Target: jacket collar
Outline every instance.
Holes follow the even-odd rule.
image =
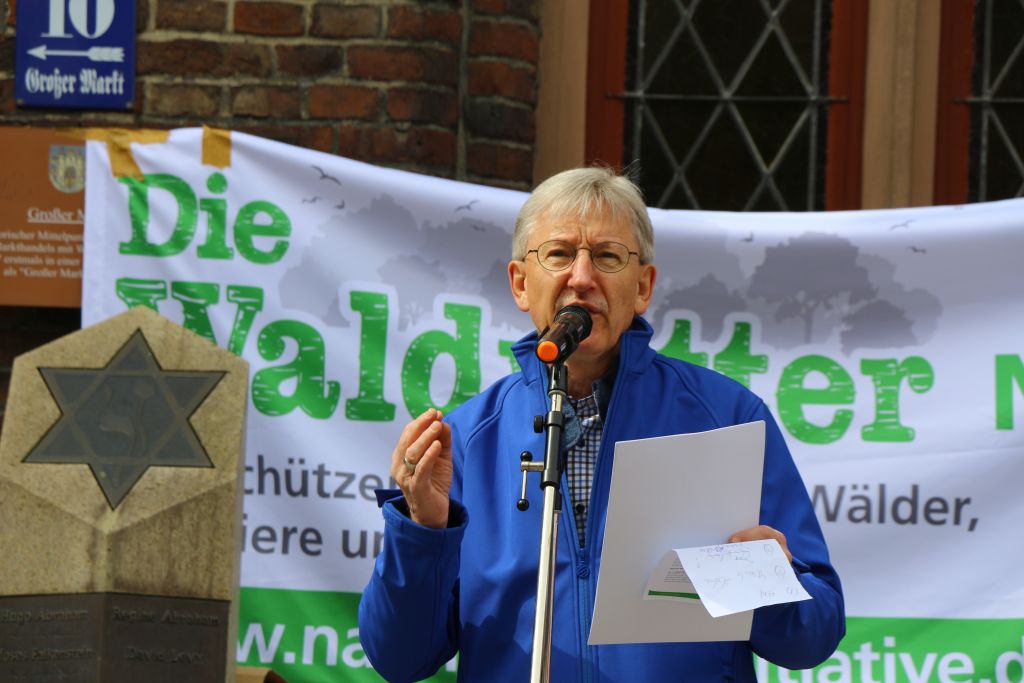
[[[640,374],[647,368],[656,353],[649,346],[653,331],[648,322],[640,316],[635,316],[630,327],[620,338],[618,367],[614,381],[618,381],[625,373]],[[546,391],[547,381],[547,366],[536,357],[534,351],[539,334],[534,330],[513,345],[512,350],[528,385],[540,380]],[[609,397],[611,381],[608,387],[595,387],[601,396],[601,389],[606,389],[605,395]],[[606,399],[600,413],[604,414],[607,404]]]

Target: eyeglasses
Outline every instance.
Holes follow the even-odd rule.
[[[630,251],[627,246],[617,242],[603,242],[587,247],[578,247],[570,243],[559,240],[551,240],[543,243],[536,249],[527,250],[526,255],[536,252],[539,264],[548,271],[557,272],[565,270],[573,265],[580,251],[588,251],[593,265],[599,270],[606,273],[615,273],[624,269],[628,264],[630,255],[635,255],[639,258],[639,252]]]

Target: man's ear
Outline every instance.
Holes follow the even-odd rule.
[[[520,310],[525,312],[529,311],[529,301],[527,291],[525,267],[525,262],[518,260],[511,260],[508,265],[508,272],[510,287],[515,303]]]
[[[641,265],[641,271],[639,275],[637,292],[635,306],[635,314],[642,315],[647,309],[653,293],[653,289],[657,273],[656,267],[652,264]]]

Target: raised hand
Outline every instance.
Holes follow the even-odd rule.
[[[449,514],[449,492],[452,480],[451,428],[441,420],[443,414],[434,409],[429,409],[404,427],[392,457],[391,474],[403,492],[413,521],[428,527],[443,528],[447,526]]]

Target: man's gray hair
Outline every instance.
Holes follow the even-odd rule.
[[[636,185],[627,178],[617,174],[610,168],[595,166],[564,171],[549,178],[536,187],[522,207],[515,221],[512,254],[514,260],[525,259],[528,237],[540,217],[546,214],[554,217],[569,216],[576,218],[585,218],[604,211],[608,212],[614,221],[625,216],[632,226],[638,242],[641,263],[651,263],[654,257],[654,245],[653,230],[642,193]]]

